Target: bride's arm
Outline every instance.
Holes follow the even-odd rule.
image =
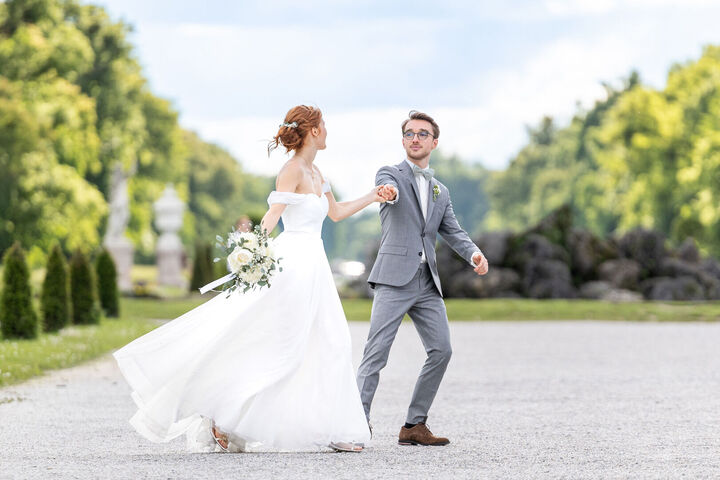
[[[368,193],[354,200],[343,202],[337,202],[332,192],[327,192],[326,194],[329,206],[328,215],[333,222],[337,222],[351,216],[374,202],[383,202],[386,200],[381,196],[379,194],[379,190],[383,187],[375,187]]]
[[[302,178],[302,171],[295,165],[288,165],[279,172],[276,182],[276,191],[294,193]],[[287,205],[279,203],[276,203],[271,205],[266,213],[263,217],[260,223],[261,227],[269,233],[275,229],[279,220]]]

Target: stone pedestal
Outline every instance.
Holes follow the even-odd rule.
[[[105,247],[111,255],[116,265],[117,275],[118,287],[121,292],[130,292],[132,289],[131,270],[133,263],[133,257],[134,249],[132,243],[125,237],[117,238],[106,238],[104,242]]]
[[[130,215],[128,189],[128,178],[134,174],[134,167],[128,171],[124,171],[122,165],[118,163],[114,166],[111,178],[110,205],[110,213],[108,221],[108,225],[103,244],[113,258],[116,267],[118,287],[121,292],[128,292],[132,291],[131,270],[133,263],[134,247],[125,234]]]
[[[177,233],[182,226],[182,220],[185,207],[184,203],[179,199],[175,190],[172,186],[168,185],[159,200],[155,202],[154,207],[156,216],[155,223],[161,234],[158,240],[156,251],[158,274],[158,284],[164,286],[186,287],[186,282],[182,274],[183,246]]]

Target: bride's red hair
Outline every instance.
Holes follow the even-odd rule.
[[[306,135],[310,132],[313,127],[319,127],[322,116],[320,109],[311,106],[299,105],[290,109],[286,115],[283,123],[279,128],[278,132],[268,144],[268,154],[277,147],[281,145],[286,149],[287,153],[299,150],[303,145]]]

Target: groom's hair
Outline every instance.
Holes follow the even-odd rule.
[[[439,138],[439,126],[432,117],[425,113],[414,110],[411,110],[408,115],[408,119],[404,120],[401,126],[402,132],[405,133],[405,127],[407,123],[411,120],[423,120],[428,122],[432,125],[433,131],[433,135],[435,139]]]

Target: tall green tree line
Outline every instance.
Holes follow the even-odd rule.
[[[526,228],[562,204],[571,204],[578,223],[599,234],[619,233],[638,226],[660,230],[675,244],[692,235],[707,253],[720,255],[720,85],[720,46],[707,46],[699,59],[676,65],[670,69],[665,89],[659,90],[643,85],[636,74],[632,74],[620,90],[606,86],[608,96],[588,111],[578,111],[568,126],[559,129],[549,117],[529,131],[529,142],[516,156],[505,171],[495,173],[488,185],[491,209],[487,221],[488,228]]]
[[[55,239],[66,252],[78,248],[89,250],[100,244],[107,215],[110,174],[117,164],[135,173],[130,180],[131,216],[128,232],[141,258],[151,257],[156,236],[152,223],[152,202],[159,197],[167,182],[172,182],[189,207],[182,232],[183,241],[190,246],[197,236],[211,238],[233,225],[235,215],[263,207],[268,180],[246,174],[228,153],[181,129],[171,103],[152,94],[127,37],[130,26],[111,19],[103,8],[70,0],[10,0],[0,3],[0,254],[16,240],[31,249],[47,252]]]

